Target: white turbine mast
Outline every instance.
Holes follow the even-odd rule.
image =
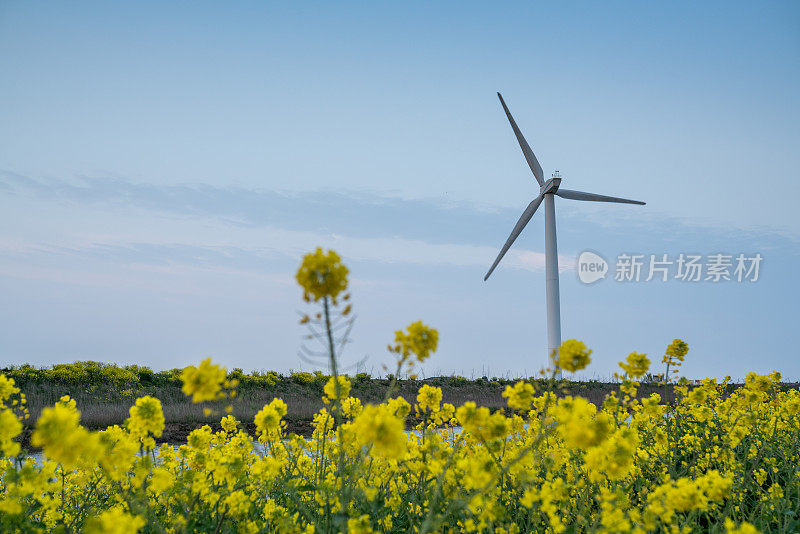
[[[540,188],[538,196],[533,199],[522,214],[486,275],[484,281],[488,279],[503,257],[527,224],[543,201],[545,205],[545,247],[548,356],[551,367],[561,341],[559,279],[554,196],[572,200],[623,203],[644,205],[645,202],[559,188],[562,180],[557,170],[546,182],[540,164],[518,127],[500,93],[497,93],[525,158]]]

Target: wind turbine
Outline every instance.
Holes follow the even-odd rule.
[[[501,95],[498,91],[498,96],[527,162],[540,188],[539,194],[525,209],[483,280],[486,281],[544,200],[545,207],[545,245],[548,354],[551,363],[561,343],[559,280],[554,196],[572,200],[623,203],[644,205],[644,202],[560,188],[561,178],[556,170],[551,179],[545,181],[542,169],[536,157],[518,127]]]

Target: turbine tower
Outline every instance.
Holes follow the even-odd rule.
[[[572,200],[623,203],[644,205],[644,202],[564,189],[560,188],[561,178],[556,170],[551,179],[545,181],[542,169],[536,157],[518,127],[499,91],[498,96],[526,160],[540,188],[539,194],[525,209],[483,280],[486,281],[544,200],[545,207],[545,245],[548,354],[551,365],[561,342],[559,279],[554,196]]]

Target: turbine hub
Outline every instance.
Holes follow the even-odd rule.
[[[555,193],[558,189],[560,185],[561,181],[561,177],[559,171],[556,170],[552,175],[552,177],[543,184],[540,189],[540,194],[544,195],[549,193],[551,194]]]

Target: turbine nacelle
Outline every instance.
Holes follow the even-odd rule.
[[[557,192],[561,182],[561,178],[554,175],[554,177],[547,180],[544,184],[540,186],[540,195],[544,195],[549,193],[553,194]]]

